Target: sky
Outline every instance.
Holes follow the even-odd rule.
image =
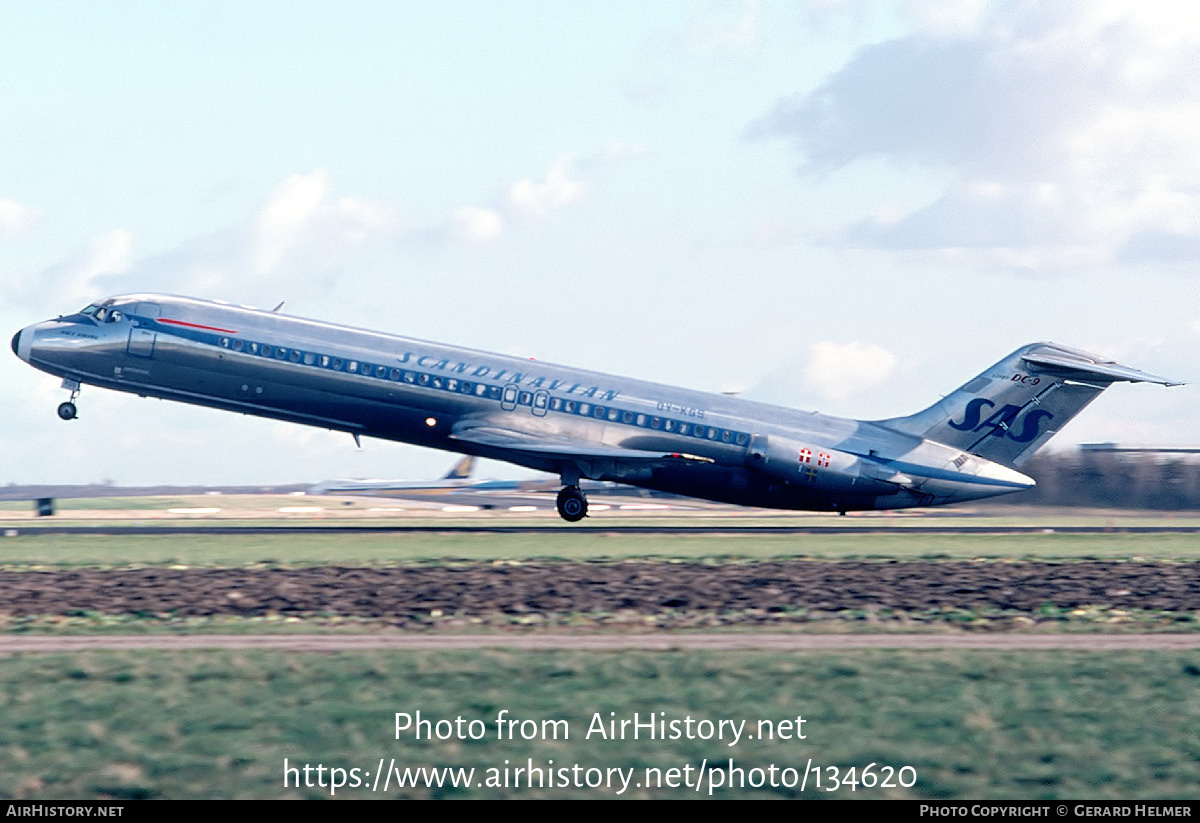
[[[260,306],[308,317],[853,417],[879,418],[916,412],[1024,343],[1051,339],[1189,384],[1178,388],[1116,384],[1051,442],[1200,443],[1200,142],[1200,10],[1193,2],[1014,2],[837,0],[559,3],[528,0],[367,2],[0,2],[0,325],[7,333],[119,292],[166,292]],[[314,429],[84,387],[77,421],[58,421],[59,381],[6,354],[0,360],[5,416],[0,435],[0,483],[275,484],[353,477],[424,478],[444,473],[453,455]],[[519,476],[520,470],[487,463],[485,476]]]

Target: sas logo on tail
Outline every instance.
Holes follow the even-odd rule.
[[[1015,423],[1023,407],[1009,404],[995,411],[985,420],[980,421],[985,410],[994,408],[996,404],[984,398],[975,398],[968,403],[962,421],[950,421],[949,425],[956,430],[976,432],[991,428],[991,436],[1006,437],[1016,442],[1025,443],[1031,442],[1039,436],[1043,421],[1052,419],[1054,415],[1050,412],[1043,409],[1035,409],[1024,414],[1019,432]]]

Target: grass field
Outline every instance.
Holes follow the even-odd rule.
[[[1188,561],[1200,559],[1200,534],[1091,534],[935,535],[897,533],[825,535],[646,535],[583,531],[565,534],[411,533],[394,534],[202,535],[22,535],[0,538],[0,566],[134,565],[173,564],[238,566],[256,563],[301,564],[359,564],[548,559],[754,559],[801,557],[830,560],[853,559],[1117,559]]]
[[[17,656],[0,668],[0,796],[48,798],[226,798],[329,797],[332,766],[345,770],[336,797],[708,797],[851,797],[1008,799],[1193,797],[1200,778],[1200,653],[1048,654],[913,652],[796,653],[510,653],[493,651],[471,654],[102,653]],[[475,768],[469,787],[356,788],[354,778],[371,786],[381,758],[397,768]],[[594,722],[634,718],[672,721],[680,739],[606,739],[588,732]],[[432,722],[426,733],[450,738],[416,740],[412,730],[395,733],[397,711]],[[748,721],[736,745],[727,726],[722,740],[698,721]],[[311,764],[310,787],[284,784],[284,758],[292,768]],[[499,740],[495,720],[502,709],[508,719],[536,722],[509,727],[509,739]],[[531,786],[517,767],[539,766],[551,786]],[[768,720],[791,739],[749,739]],[[698,789],[666,785],[671,769]],[[895,783],[889,789],[859,784],[868,775]],[[810,764],[820,769],[801,792],[799,780]],[[615,785],[577,785],[611,775]],[[461,730],[431,724],[463,718]],[[623,780],[609,768],[633,776],[620,796]]]

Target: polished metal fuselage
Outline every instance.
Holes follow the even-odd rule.
[[[69,381],[490,458],[562,475],[567,483],[587,476],[734,504],[796,509],[840,511],[938,504],[985,497],[1029,488],[1033,481],[1012,469],[881,423],[840,418],[557,365],[310,320],[228,304],[157,294],[135,294],[106,299],[101,315],[69,315],[24,328],[13,338],[13,350],[31,365]]]

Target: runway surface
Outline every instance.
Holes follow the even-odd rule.
[[[905,525],[883,524],[844,525],[746,525],[731,523],[719,525],[628,524],[612,520],[578,525],[507,525],[500,523],[459,523],[452,525],[343,525],[305,524],[271,525],[211,525],[204,523],[126,525],[97,523],[85,525],[15,524],[3,527],[4,536],[51,534],[89,535],[229,535],[364,534],[558,534],[697,535],[818,535],[863,534],[979,535],[1060,534],[1199,534],[1200,525],[1058,525]]]
[[[637,650],[663,651],[680,650],[759,650],[789,652],[870,649],[905,649],[909,650],[960,649],[1018,651],[1074,650],[1079,651],[1113,651],[1128,650],[1183,651],[1200,649],[1200,634],[959,634],[826,634],[750,633],[706,634],[664,633],[598,634],[531,634],[216,635],[96,636],[25,635],[0,637],[0,654],[27,652],[57,653],[90,650],[234,650],[267,649],[312,652],[516,649],[523,650],[577,650],[600,651]]]

